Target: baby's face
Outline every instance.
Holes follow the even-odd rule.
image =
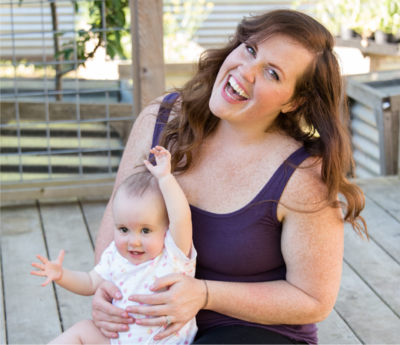
[[[119,254],[128,260],[133,264],[137,265],[153,259],[159,255],[162,251],[164,246],[164,239],[168,226],[168,218],[165,204],[163,199],[161,193],[151,192],[146,192],[142,197],[128,197],[122,189],[116,196],[113,203],[114,231],[114,241]]]

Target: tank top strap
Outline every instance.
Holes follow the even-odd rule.
[[[289,180],[296,169],[302,162],[310,156],[310,155],[303,146],[290,155],[281,165],[275,173],[272,178],[272,182],[271,187],[267,190],[269,200],[279,201],[284,190]],[[277,218],[277,209],[278,203],[273,201],[273,205],[271,209],[272,213],[272,219],[276,222],[274,223],[280,224],[280,222]]]
[[[169,115],[171,110],[166,108],[163,104],[162,104],[159,109],[153,134],[152,142],[151,147],[152,148],[157,145],[158,145],[161,134],[168,120]],[[171,93],[165,96],[163,100],[163,103],[172,103],[178,98],[179,94],[180,93],[174,92],[176,93]],[[149,161],[154,165],[155,165],[154,155],[150,153],[149,157]]]

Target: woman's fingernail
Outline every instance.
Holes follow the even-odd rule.
[[[159,340],[160,339],[157,335],[156,337],[155,335],[154,340]]]
[[[128,330],[128,326],[126,325],[122,325],[121,328],[121,330]]]
[[[115,333],[111,336],[114,338],[118,338],[118,334]]]
[[[124,318],[128,317],[129,316],[125,313],[123,313],[120,315]]]
[[[136,324],[140,325],[142,323],[141,320],[136,320]]]
[[[128,300],[133,301],[133,298],[132,297],[128,297]]]
[[[115,295],[116,298],[121,298],[122,296],[123,295],[119,292],[116,292]]]
[[[155,284],[151,285],[149,289],[152,291],[154,289],[154,285]]]
[[[129,318],[128,321],[130,323],[134,323],[134,319],[133,318]]]
[[[127,312],[131,312],[131,310],[128,306],[127,308],[125,308],[126,313]]]

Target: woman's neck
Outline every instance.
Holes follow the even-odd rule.
[[[259,126],[257,127],[244,126],[230,123],[226,121],[221,120],[218,126],[214,135],[214,138],[225,145],[229,145],[233,147],[242,147],[256,145],[264,141],[275,132],[271,131],[267,131],[263,128]]]

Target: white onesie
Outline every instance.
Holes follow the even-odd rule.
[[[155,259],[136,265],[133,264],[119,254],[113,241],[103,253],[100,262],[94,269],[103,279],[110,281],[118,286],[123,296],[121,300],[113,300],[113,305],[123,309],[131,305],[145,305],[145,304],[129,301],[128,296],[135,294],[149,294],[158,293],[148,290],[157,278],[165,276],[171,273],[180,273],[189,275],[194,277],[195,271],[195,264],[197,253],[193,246],[191,249],[191,257],[187,258],[182,251],[178,248],[168,230],[165,237],[164,246],[163,250]],[[126,332],[119,332],[119,339],[111,339],[111,344],[191,344],[196,334],[197,330],[195,317],[180,330],[174,334],[168,337],[158,341],[154,341],[153,336],[165,329],[165,326],[160,326],[148,327],[135,324],[129,325],[130,330]],[[129,314],[135,319],[149,317],[144,315]]]

